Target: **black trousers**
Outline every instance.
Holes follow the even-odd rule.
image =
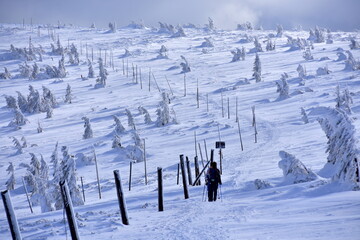
[[[218,184],[212,183],[214,184],[209,184],[208,187],[208,200],[209,202],[216,201],[217,197],[217,194]]]

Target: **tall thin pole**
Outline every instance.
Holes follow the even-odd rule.
[[[198,143],[199,150],[202,163],[203,168],[204,166],[204,162],[202,152],[200,143]]]
[[[124,58],[122,58],[122,62],[123,74],[125,77],[125,67]]]
[[[197,108],[199,108],[199,87],[198,78],[197,80],[197,92],[196,96],[197,104]]]
[[[132,175],[132,167],[133,163],[131,160],[130,164],[129,179],[129,191],[131,191],[131,187]]]
[[[204,138],[204,142],[206,157],[207,161],[209,161],[207,147],[206,141]]]
[[[97,182],[98,187],[99,199],[101,199],[101,189],[100,185],[99,176],[98,168],[97,159],[95,151],[95,149],[93,149],[94,159],[96,168]]]
[[[33,212],[33,211],[30,199],[29,200],[29,196],[26,185],[25,186],[24,178],[22,178],[22,181],[24,188],[28,203],[29,207],[31,211],[32,214]]]
[[[240,121],[238,119],[238,97],[236,97],[236,122]]]
[[[167,82],[172,95],[174,95],[173,91],[170,85],[169,81],[166,76],[165,74],[165,78]]]
[[[158,167],[157,171],[158,177],[158,211],[164,211],[163,193],[163,187],[162,172],[162,168]]]
[[[189,194],[188,189],[187,182],[185,169],[184,156],[182,155],[180,155],[180,162],[182,177],[184,193],[184,198],[187,199],[189,198]]]
[[[240,124],[238,120],[237,124],[238,122],[238,129],[240,141],[241,147],[242,152],[243,150],[243,145],[241,133]]]
[[[208,94],[206,94],[207,110],[208,113],[209,111],[209,105],[208,98]]]
[[[184,72],[184,96],[186,96],[186,75]]]
[[[141,68],[139,68],[139,72],[140,82],[141,90],[143,88],[142,81],[142,77]]]
[[[156,79],[153,73],[152,74],[153,78],[156,84],[158,91],[161,92],[161,91],[158,84]]]
[[[224,107],[223,98],[223,94],[221,90],[221,100],[222,114],[223,119],[224,117]]]
[[[149,74],[148,85],[148,89],[150,93],[151,85],[151,68],[149,68]]]
[[[116,188],[117,190],[117,194],[119,205],[122,221],[123,224],[125,225],[129,225],[129,222],[127,212],[126,204],[122,188],[121,180],[119,170],[114,170],[114,175]]]
[[[230,106],[229,97],[227,98],[228,112],[228,119],[230,119]]]
[[[197,140],[196,131],[194,131],[194,138],[195,152],[195,156],[198,156],[197,149]]]
[[[148,182],[147,177],[147,171],[146,156],[146,152],[145,143],[145,139],[143,139],[144,151],[144,164],[145,178],[145,184],[147,185]]]
[[[81,181],[82,192],[84,201],[85,203],[85,195],[83,181],[83,177],[80,177]]]

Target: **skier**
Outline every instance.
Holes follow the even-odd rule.
[[[221,179],[220,172],[217,168],[217,163],[215,162],[211,162],[210,167],[207,172],[206,177],[206,183],[208,191],[208,200],[209,202],[216,201],[217,195],[218,184],[222,185]]]

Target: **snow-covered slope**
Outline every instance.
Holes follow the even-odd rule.
[[[290,50],[286,36],[308,39],[308,32],[285,31],[283,38],[272,38],[277,49],[258,53],[262,66],[262,82],[256,83],[252,76],[255,53],[249,53],[254,46],[252,42],[244,43],[245,35],[257,36],[264,49],[269,35],[275,35],[273,31],[208,31],[203,29],[185,28],[186,37],[171,37],[171,34],[159,33],[154,29],[140,29],[122,28],[111,34],[106,30],[71,27],[49,29],[44,27],[34,30],[9,24],[0,26],[0,73],[6,66],[13,79],[0,79],[0,186],[4,189],[9,176],[6,171],[9,161],[15,166],[16,185],[11,195],[23,239],[63,239],[70,234],[62,210],[41,213],[40,206],[34,206],[34,214],[30,213],[21,179],[27,173],[20,163],[29,163],[33,152],[40,160],[40,153],[49,165],[50,180],[54,169],[49,160],[56,144],[67,146],[77,162],[77,184],[83,179],[86,199],[84,205],[75,207],[80,236],[84,239],[321,239],[358,239],[360,235],[360,193],[347,184],[332,183],[330,177],[320,173],[327,161],[327,138],[316,118],[322,117],[319,107],[336,107],[336,85],[342,90],[348,88],[353,100],[351,117],[355,128],[359,128],[360,102],[360,72],[345,70],[345,60],[338,61],[337,53],[348,51],[351,37],[359,40],[359,33],[333,32],[333,44],[314,43],[311,50],[314,60],[305,61],[302,50]],[[194,140],[195,133],[205,162],[219,138],[227,143],[223,151],[221,199],[214,203],[203,202],[203,186],[189,187],[190,199],[184,200],[182,186],[177,184],[177,168],[180,153],[188,156],[194,169],[195,144],[200,159],[199,147]],[[9,54],[10,44],[18,48],[29,47],[29,35],[35,48],[41,45],[44,51],[42,55],[43,61],[36,60],[38,66],[43,69],[46,64],[57,66],[61,56],[51,54],[51,43],[56,45],[49,35],[51,31],[64,47],[74,43],[80,55],[80,65],[70,65],[65,54],[66,78],[30,79],[18,76],[18,65],[24,63],[25,59],[15,59]],[[30,84],[42,95],[42,86],[49,87],[60,105],[53,109],[53,116],[46,119],[46,113],[23,113],[29,121],[19,129],[9,126],[14,114],[6,105],[5,95],[17,97],[17,90],[27,97]],[[278,166],[280,150],[293,155],[319,176],[314,181],[292,184],[284,179],[282,171]],[[148,180],[145,186],[144,162],[133,163],[132,189],[128,192],[129,174],[129,151],[134,142],[125,109],[132,113],[138,135],[145,140]],[[113,174],[117,168],[120,172],[127,204],[130,226],[122,226]],[[100,53],[109,74],[104,88],[95,88],[95,78],[86,79],[88,68],[86,56],[91,60],[93,55],[93,65],[96,77],[99,73],[97,61]],[[161,91],[169,93],[171,115],[177,121],[164,126],[158,126],[156,112],[162,99]],[[157,167],[163,167],[165,212],[157,212]],[[275,82],[280,80],[283,73],[288,74],[289,98],[279,98]],[[125,129],[120,135],[122,148],[112,148],[115,127],[113,115],[118,116]],[[0,239],[7,239],[11,237],[3,207],[0,203]],[[95,164],[81,162],[82,155],[92,158],[95,149],[97,158],[102,196],[99,200]],[[231,62],[231,51],[244,46],[247,53],[244,61]],[[82,117],[89,117],[93,133],[93,138],[83,139],[84,129]],[[11,137],[26,138],[27,146],[18,154]],[[191,72],[186,73],[186,85],[180,67],[181,55],[190,63]],[[148,111],[153,122],[147,125],[138,109],[140,105]],[[305,84],[298,76],[297,70],[299,63],[306,68]],[[74,96],[71,104],[64,102],[68,83]],[[162,45],[168,49],[168,58],[156,58]],[[256,113],[257,143],[255,141],[252,110],[253,105]],[[211,37],[214,47],[201,47],[205,37]],[[319,67],[327,67],[331,72],[325,75],[316,75]],[[302,121],[301,107],[308,113],[309,123]],[[244,150],[241,149],[237,119],[238,114]],[[353,49],[352,53],[359,62],[360,49]],[[133,66],[142,74],[133,79]],[[259,179],[266,184],[254,185],[255,179]],[[219,161],[219,151],[215,149],[215,160]],[[39,121],[43,129],[40,134],[37,130]],[[113,67],[109,63],[113,55]],[[199,94],[199,107],[197,101],[197,90]],[[208,153],[205,153],[205,140]],[[131,53],[124,55],[126,49]]]

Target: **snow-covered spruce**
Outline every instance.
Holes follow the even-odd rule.
[[[108,73],[106,69],[105,70],[102,58],[99,58],[98,62],[99,64],[99,75],[97,79],[96,80],[95,88],[102,88],[106,86],[106,81]]]
[[[351,38],[350,41],[351,42],[349,46],[351,50],[352,49],[360,49],[360,45],[358,41],[354,38]]]
[[[180,26],[179,27],[178,25],[177,30],[174,34],[173,33],[171,37],[173,38],[186,37],[186,35],[183,28]]]
[[[0,73],[0,79],[11,79],[12,77],[12,76],[6,67],[4,67],[4,73]]]
[[[162,45],[158,53],[158,54],[157,58],[160,59],[168,59],[168,49],[163,45]]]
[[[93,68],[92,62],[88,59],[88,78],[94,78],[95,76],[95,74]]]
[[[7,169],[6,170],[10,176],[8,180],[6,181],[5,186],[6,184],[6,189],[9,190],[14,190],[15,188],[16,181],[15,174],[15,170],[12,162],[9,162],[9,165]]]
[[[338,109],[328,108],[328,115],[318,119],[319,122],[328,139],[327,148],[326,152],[328,153],[327,162],[321,172],[330,177],[334,181],[348,184],[353,187],[359,189],[360,185],[359,166],[357,160],[359,154],[358,141],[356,137],[356,131],[351,119],[344,110]]]
[[[144,116],[144,122],[147,124],[151,124],[152,122],[149,112],[143,107],[141,106],[138,107],[140,114],[143,114]]]
[[[308,61],[313,60],[314,58],[309,47],[307,47],[305,51],[303,53],[303,58]]]
[[[275,42],[274,43],[270,37],[267,41],[266,50],[267,51],[271,51],[275,50],[276,47]]]
[[[211,37],[204,37],[204,40],[206,41],[202,42],[203,43],[199,46],[203,48],[207,47],[210,48],[214,47],[213,41],[212,41]]]
[[[353,104],[353,100],[349,90],[350,89],[346,88],[342,91],[342,94],[340,91],[340,87],[341,86],[337,85],[336,90],[336,100],[335,98],[336,104],[336,108],[341,109],[347,113],[347,114],[351,114],[352,112],[351,108],[351,104]]]
[[[258,38],[256,35],[254,38],[254,48],[249,51],[252,53],[262,52],[263,51],[261,43],[260,43]]]
[[[346,61],[345,62],[345,66],[344,70],[349,70],[351,71],[360,70],[360,62],[356,61],[354,57],[353,58],[353,54],[349,51],[346,51],[346,52],[348,55],[348,57]]]
[[[283,35],[283,26],[279,24],[278,24],[276,28],[277,33],[276,36],[276,37],[281,38]]]
[[[285,72],[284,74],[282,74],[280,81],[277,81],[275,82],[277,86],[277,91],[279,94],[277,100],[282,100],[286,99],[290,97],[289,90],[289,85],[287,81],[288,76]]]
[[[65,98],[64,102],[67,103],[71,104],[72,102],[73,97],[72,90],[70,84],[67,84],[66,92],[65,97]]]
[[[42,133],[43,132],[43,128],[39,120],[38,119],[38,124],[37,131],[38,133]]]
[[[208,24],[205,25],[205,30],[210,31],[214,31],[215,29],[214,23],[213,18],[212,20],[209,16],[208,20]]]
[[[69,56],[69,60],[70,64],[75,65],[79,65],[80,62],[79,55],[78,51],[75,45],[72,43],[70,47],[70,50],[68,54]]]
[[[15,109],[14,111],[14,115],[15,115],[13,120],[9,123],[9,127],[10,126],[18,128],[21,126],[25,125],[25,124],[30,121],[28,121],[23,114],[20,109]]]
[[[182,68],[182,72],[180,73],[186,73],[191,71],[191,69],[189,64],[186,58],[182,55],[180,56],[181,58],[184,62],[181,62],[180,65]]]
[[[325,75],[327,75],[331,73],[331,72],[328,68],[327,66],[323,67],[319,67],[316,72],[318,76]]]
[[[128,125],[131,129],[135,130],[136,128],[133,116],[131,112],[129,111],[131,110],[125,109],[126,114],[128,118]]]
[[[113,23],[111,22],[108,24],[109,30],[108,32],[111,33],[115,33],[116,31],[116,23],[115,22]]]
[[[121,143],[121,139],[119,135],[115,133],[113,139],[112,144],[112,148],[120,148],[122,147]]]
[[[256,52],[256,55],[254,63],[253,72],[254,70],[253,77],[255,78],[256,82],[260,82],[262,81],[261,74],[261,64],[260,59],[258,54]]]
[[[302,119],[301,117],[302,121],[306,124],[309,123],[308,114],[307,116],[306,110],[302,107],[301,106],[301,111]]]
[[[170,110],[169,103],[170,99],[167,92],[162,92],[162,100],[159,104],[159,106],[156,111],[157,115],[157,119],[156,124],[158,126],[164,126],[171,123],[176,123],[176,117],[174,116],[175,114],[173,110]]]
[[[52,108],[56,108],[58,105],[55,95],[46,87],[44,86],[42,86],[43,92],[43,100],[48,103],[49,103],[49,104]]]
[[[119,118],[115,115],[113,115],[113,118],[115,122],[115,127],[114,132],[117,136],[118,135],[122,134],[125,130],[125,129],[122,124]]]
[[[318,177],[315,173],[310,170],[311,169],[306,168],[304,164],[294,156],[284,151],[280,151],[279,154],[282,160],[278,163],[279,169],[280,167],[283,171],[284,179],[286,183],[293,184],[304,182],[312,181],[317,179]]]
[[[240,60],[244,61],[245,59],[246,54],[245,49],[243,46],[241,50],[239,48],[235,48],[237,49],[230,52],[233,54],[233,57],[231,62],[241,61]]]
[[[237,25],[237,30],[253,30],[253,28],[252,23],[248,22],[244,22],[246,23],[238,24]]]
[[[82,117],[82,120],[84,120],[84,125],[85,131],[84,129],[83,139],[88,139],[93,137],[93,133],[90,122],[89,118],[85,117]]]

